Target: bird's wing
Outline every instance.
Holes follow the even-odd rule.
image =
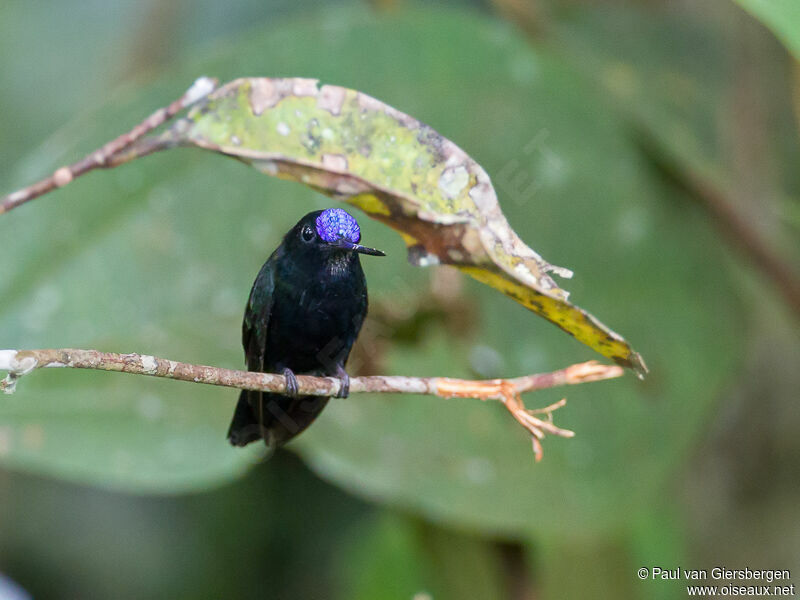
[[[242,341],[246,357],[248,370],[255,371],[263,371],[266,350],[267,334],[274,296],[274,254],[262,267],[252,287],[245,313],[242,326]]]

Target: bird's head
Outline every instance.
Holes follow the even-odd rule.
[[[345,255],[353,256],[357,253],[375,256],[385,256],[384,252],[360,244],[360,228],[354,217],[341,208],[331,208],[324,210],[311,212],[304,216],[287,235],[285,241],[294,252],[306,255],[315,254],[333,258]]]

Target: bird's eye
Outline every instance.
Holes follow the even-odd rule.
[[[312,242],[315,236],[313,229],[309,226],[305,226],[301,232],[301,236],[304,242]]]

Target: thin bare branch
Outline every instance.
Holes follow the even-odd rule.
[[[182,96],[166,107],[157,110],[128,132],[121,135],[72,165],[60,167],[50,176],[29,186],[14,192],[0,199],[0,214],[7,212],[26,202],[60,187],[64,187],[76,178],[98,168],[110,168],[139,157],[171,146],[166,140],[143,140],[142,138],[189,106],[203,98],[216,88],[217,80],[206,77],[200,77],[194,83]]]
[[[573,365],[557,371],[509,379],[467,380],[438,377],[376,376],[355,377],[350,380],[350,393],[389,393],[433,395],[446,398],[459,397],[486,400],[499,400],[532,437],[537,461],[541,459],[542,453],[540,441],[546,434],[568,437],[574,436],[574,432],[556,427],[553,423],[552,413],[567,402],[562,400],[544,408],[532,410],[526,409],[520,396],[524,392],[620,377],[624,372],[623,367],[591,361]],[[0,350],[0,370],[8,371],[7,377],[0,382],[0,390],[12,394],[19,378],[38,368],[58,367],[103,370],[167,378],[183,381],[267,392],[286,392],[286,378],[282,375],[233,370],[210,366],[189,364],[143,354],[121,354],[79,349],[43,349],[39,350]],[[335,396],[341,387],[337,378],[297,375],[298,392],[303,395]]]
[[[736,206],[731,197],[730,191],[714,175],[687,161],[661,144],[659,140],[644,129],[640,129],[642,147],[652,161],[679,186],[699,202],[729,244],[754,264],[759,273],[773,285],[787,306],[796,316],[800,316],[800,273],[794,265],[783,257],[774,246]]]
[[[795,316],[800,316],[800,276],[795,268],[781,256],[769,242],[745,216],[738,211],[721,188],[717,186],[709,179],[704,178],[698,173],[684,172],[680,180],[695,197],[702,201],[706,209],[713,218],[715,223],[731,244],[747,257],[767,279],[771,281]]]

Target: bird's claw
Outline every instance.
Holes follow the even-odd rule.
[[[350,382],[350,378],[348,374],[342,366],[338,364],[337,369],[337,376],[340,381],[340,387],[335,397],[340,398],[347,398],[349,395]]]
[[[298,396],[299,386],[295,375],[291,369],[285,368],[282,373],[286,379],[286,389],[285,394],[293,398]]]

